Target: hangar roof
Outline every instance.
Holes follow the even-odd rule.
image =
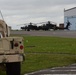
[[[71,9],[64,10],[64,16],[66,16],[71,17],[69,16],[74,17],[76,17],[76,7],[72,7],[74,8],[69,8]]]
[[[69,11],[75,9],[76,9],[76,7],[75,7],[65,10],[64,8],[64,12]]]

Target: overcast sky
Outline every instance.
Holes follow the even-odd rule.
[[[20,30],[20,26],[17,26],[17,25],[31,22],[36,23],[50,21],[56,22],[57,24],[65,22],[64,21],[64,8],[67,9],[71,8],[76,7],[76,0],[0,0],[0,9],[3,15],[4,19],[8,25],[12,27],[12,29],[17,29],[19,28]],[[1,17],[0,15],[0,19],[2,19]]]

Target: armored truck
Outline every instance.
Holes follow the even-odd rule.
[[[21,37],[10,37],[10,33],[9,26],[4,22],[6,21],[0,20],[0,65],[4,65],[6,68],[6,74],[9,75],[20,75],[21,73],[21,63],[24,59],[24,51],[23,38]]]

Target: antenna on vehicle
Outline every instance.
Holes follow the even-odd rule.
[[[0,13],[3,20],[4,22],[4,19],[1,11],[0,9]]]

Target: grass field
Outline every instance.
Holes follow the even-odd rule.
[[[76,38],[64,38],[56,37],[52,37],[44,36],[46,37],[42,36],[23,36],[24,38],[24,45],[25,49],[26,59],[22,64],[22,75],[26,73],[27,73],[43,69],[44,69],[60,66],[65,66],[69,65],[73,63],[76,63],[76,54],[75,56],[76,52]],[[1,73],[0,75],[2,75]],[[4,73],[3,75],[5,75]]]
[[[66,38],[54,37],[50,37],[36,36],[25,36],[24,39],[25,39],[24,41],[25,49],[26,57],[26,61],[23,63],[22,68],[22,73],[26,73],[38,70],[45,69],[58,66],[64,66],[69,65],[76,62],[76,57],[75,59],[76,55],[75,56],[76,52],[76,39],[74,38]]]

